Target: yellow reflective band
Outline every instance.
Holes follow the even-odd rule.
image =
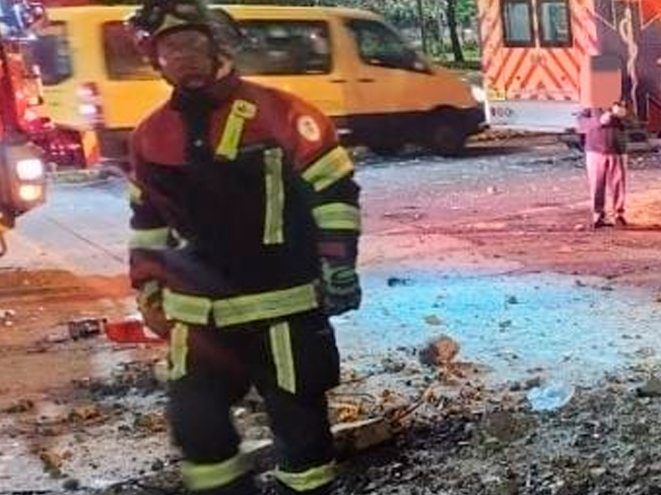
[[[228,326],[260,320],[278,318],[318,308],[318,303],[314,286],[310,283],[302,286],[281,290],[248,295],[218,300],[213,303],[213,312],[216,323],[220,326]]]
[[[316,467],[300,473],[293,473],[276,470],[275,475],[278,480],[293,490],[299,492],[304,492],[314,490],[332,482],[336,475],[336,468],[335,461],[322,466]]]
[[[209,323],[209,316],[212,308],[212,304],[211,300],[203,297],[175,293],[166,288],[163,293],[163,307],[166,314],[169,319],[187,322],[187,323],[205,325]]]
[[[188,341],[189,329],[188,325],[181,323],[176,323],[171,331],[170,338],[170,380],[177,380],[183,378],[186,374],[186,365],[188,353]]]
[[[361,228],[361,216],[360,209],[354,206],[344,203],[330,203],[314,208],[312,212],[315,220],[318,227],[323,230],[348,230],[360,232]]]
[[[129,199],[130,203],[134,205],[138,205],[142,204],[142,190],[134,182],[130,181],[128,183],[128,191]]]
[[[282,244],[284,241],[283,224],[284,202],[283,164],[282,162],[283,154],[281,149],[270,149],[265,152],[265,220],[263,241],[264,245]]]
[[[214,320],[217,326],[227,326],[241,324],[266,319],[278,318],[315,309],[319,307],[313,283],[292,288],[215,300],[203,297],[175,293],[168,289],[163,290],[163,304],[166,315],[169,319],[195,324],[205,325],[209,323],[209,312],[213,311]]]
[[[250,468],[249,464],[245,457],[240,454],[223,462],[212,464],[199,464],[186,461],[183,462],[181,468],[182,477],[186,486],[189,490],[196,491],[208,490],[225,486],[236,480],[245,474],[249,472]]]
[[[236,100],[228,117],[223,132],[220,143],[216,150],[216,154],[223,156],[231,160],[235,159],[238,154],[241,139],[246,120],[252,119],[256,115],[257,107],[253,104],[244,100]]]
[[[277,381],[278,385],[281,389],[294,394],[296,393],[296,376],[291,341],[290,328],[288,322],[283,322],[272,326],[269,331],[271,351],[276,369]]]
[[[168,246],[169,232],[169,228],[165,227],[164,228],[144,229],[134,229],[129,242],[129,249],[146,249],[157,250],[166,249]]]
[[[310,166],[302,175],[304,179],[312,185],[317,192],[324,190],[339,180],[348,175],[354,170],[352,160],[344,148],[338,146],[322,157]]]

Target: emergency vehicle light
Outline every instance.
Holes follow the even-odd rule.
[[[43,195],[43,186],[30,184],[26,184],[19,187],[19,196],[22,201],[28,202],[32,202],[37,201],[41,199]]]
[[[44,177],[45,169],[43,162],[40,159],[34,158],[26,159],[19,160],[16,164],[16,171],[18,178],[22,181],[31,181],[38,180]]]

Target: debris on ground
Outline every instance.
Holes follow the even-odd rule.
[[[69,334],[71,339],[74,340],[99,336],[102,332],[103,327],[105,320],[101,318],[86,318],[84,319],[72,320],[67,323]]]
[[[419,359],[422,365],[432,367],[446,367],[454,362],[460,350],[460,345],[453,339],[446,335],[442,335],[428,343],[419,353]]]
[[[571,400],[574,394],[574,387],[560,383],[549,383],[551,384],[537,386],[529,390],[527,397],[533,411],[540,412],[555,411],[567,405]]]
[[[661,397],[661,379],[655,376],[653,376],[643,385],[637,388],[637,393],[639,397],[650,398],[654,398]]]

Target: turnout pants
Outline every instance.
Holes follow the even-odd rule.
[[[183,451],[182,475],[188,489],[200,493],[216,495],[252,495],[258,493],[250,475],[250,468],[239,451],[240,438],[232,422],[231,409],[254,385],[263,398],[274,436],[278,467],[276,475],[279,494],[328,494],[334,475],[334,455],[325,392],[339,382],[339,358],[332,329],[326,317],[315,312],[291,316],[287,320],[225,329],[176,324],[171,334],[170,347],[170,396],[169,417],[175,442]]]
[[[626,163],[626,156],[622,155],[609,154],[605,154],[594,152],[588,152],[586,157],[587,159],[587,170],[592,201],[593,219],[597,220],[605,217],[606,195],[606,189],[610,190],[613,202],[613,209],[616,216],[623,216],[625,211]]]

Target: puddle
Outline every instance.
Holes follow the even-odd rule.
[[[473,274],[407,268],[398,274],[391,268],[387,270],[368,270],[363,274],[364,304],[360,311],[334,319],[341,351],[355,366],[367,368],[387,352],[401,348],[418,347],[428,339],[443,333],[450,335],[461,344],[460,359],[480,363],[493,369],[488,378],[495,383],[530,378],[531,369],[550,379],[587,385],[601,378],[604,374],[661,354],[661,341],[657,338],[661,307],[646,291],[614,285],[605,279],[544,273],[520,275]]]

